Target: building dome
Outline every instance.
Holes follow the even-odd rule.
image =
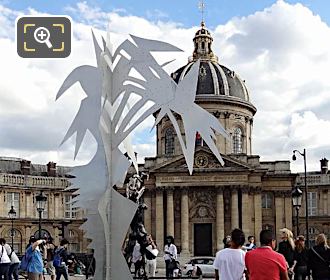
[[[250,100],[249,93],[244,81],[233,71],[227,67],[219,64],[218,59],[212,49],[213,39],[210,32],[206,28],[203,21],[200,27],[193,38],[194,46],[194,50],[186,65],[180,68],[170,75],[176,83],[180,83],[196,62],[200,61],[195,101],[199,106],[213,115],[229,134],[230,138],[225,138],[220,135],[215,135],[214,141],[219,151],[223,154],[233,156],[239,158],[243,156],[252,154],[252,140],[253,118],[257,110]],[[158,160],[162,160],[166,161],[168,157],[182,155],[179,138],[169,118],[165,116],[157,126],[157,150]],[[207,146],[201,136],[197,132],[195,143],[195,147],[203,146]],[[185,138],[184,129],[184,122],[178,117],[178,124],[182,132],[182,137]]]
[[[246,102],[250,102],[249,94],[244,82],[235,72],[224,66],[218,63],[218,57],[212,52],[212,45],[213,39],[209,31],[205,27],[204,21],[202,22],[201,27],[195,34],[194,40],[194,50],[193,55],[189,60],[188,64],[180,68],[172,74],[172,77],[178,84],[189,71],[193,65],[200,58],[200,65],[196,96],[201,95],[212,95],[236,98]]]

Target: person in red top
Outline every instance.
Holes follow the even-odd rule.
[[[260,233],[260,239],[261,247],[251,251],[247,252],[245,258],[245,264],[248,272],[249,280],[289,280],[287,269],[287,264],[284,256],[274,251],[276,245],[276,241],[273,234],[270,230],[262,230]]]

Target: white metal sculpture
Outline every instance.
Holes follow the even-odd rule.
[[[143,121],[152,114],[159,111],[155,126],[166,114],[170,118],[179,139],[190,174],[192,174],[195,145],[195,136],[197,131],[223,165],[223,161],[214,142],[215,131],[228,138],[226,132],[216,118],[198,105],[194,103],[198,78],[199,62],[195,63],[192,68],[180,83],[176,84],[163,68],[167,63],[159,65],[150,52],[182,51],[168,43],[131,36],[132,41],[126,40],[113,52],[103,38],[103,50],[92,33],[96,57],[97,66],[84,65],[76,68],[68,76],[63,83],[57,94],[57,99],[70,87],[76,82],[80,83],[87,96],[82,101],[78,112],[63,140],[63,143],[76,133],[75,157],[78,153],[85,134],[89,130],[97,142],[97,151],[93,158],[87,165],[75,167],[72,173],[75,177],[71,182],[80,188],[77,204],[87,210],[88,221],[83,225],[88,237],[92,239],[91,247],[95,250],[96,267],[95,280],[113,280],[132,279],[131,275],[121,251],[121,247],[131,221],[137,209],[137,204],[118,193],[113,187],[122,187],[128,168],[133,163],[137,167],[135,157],[128,140],[130,133]],[[185,140],[181,133],[174,113],[180,114],[183,122],[185,133]],[[138,100],[129,109],[130,98],[138,95]],[[122,142],[128,156],[124,155],[119,148]]]

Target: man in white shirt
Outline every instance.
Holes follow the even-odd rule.
[[[174,267],[173,263],[177,258],[177,248],[174,243],[174,238],[171,236],[167,236],[166,239],[166,244],[164,248],[164,257],[166,268],[166,277],[173,277],[173,273]]]
[[[240,280],[245,279],[244,273],[245,267],[245,252],[241,248],[245,241],[245,236],[242,230],[238,229],[234,229],[231,234],[231,243],[229,248],[226,248],[217,252],[214,264],[216,280]]]

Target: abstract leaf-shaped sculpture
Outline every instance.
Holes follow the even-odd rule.
[[[93,135],[98,145],[96,153],[93,158],[87,165],[75,167],[72,173],[75,177],[72,183],[80,188],[78,205],[86,209],[88,219],[84,226],[88,237],[92,239],[91,247],[95,249],[96,269],[94,280],[113,280],[132,279],[131,275],[121,251],[121,246],[130,223],[137,209],[137,205],[120,194],[113,188],[122,186],[128,169],[132,162],[137,166],[132,148],[127,140],[130,134],[141,122],[154,113],[160,111],[155,125],[167,114],[171,120],[176,131],[190,172],[192,173],[196,132],[199,132],[219,161],[223,164],[222,158],[214,143],[215,132],[228,136],[223,128],[216,118],[194,102],[198,75],[198,63],[194,65],[192,69],[181,82],[177,85],[165,71],[162,66],[157,63],[151,53],[155,51],[181,51],[168,43],[131,36],[133,42],[126,40],[112,53],[103,39],[103,50],[98,44],[93,33],[93,39],[97,63],[97,67],[84,65],[73,70],[65,80],[57,94],[57,99],[76,82],[80,83],[87,96],[82,102],[76,116],[64,137],[63,142],[69,139],[72,135],[76,134],[75,158],[88,129]],[[183,138],[173,112],[179,114],[182,119],[186,136]],[[132,94],[138,95],[140,99],[132,106],[128,106],[128,100]],[[120,151],[119,146],[122,142],[130,159]],[[133,69],[142,75],[143,79],[130,75]],[[148,102],[152,102],[152,106],[141,112]],[[119,106],[113,106],[118,100]]]

